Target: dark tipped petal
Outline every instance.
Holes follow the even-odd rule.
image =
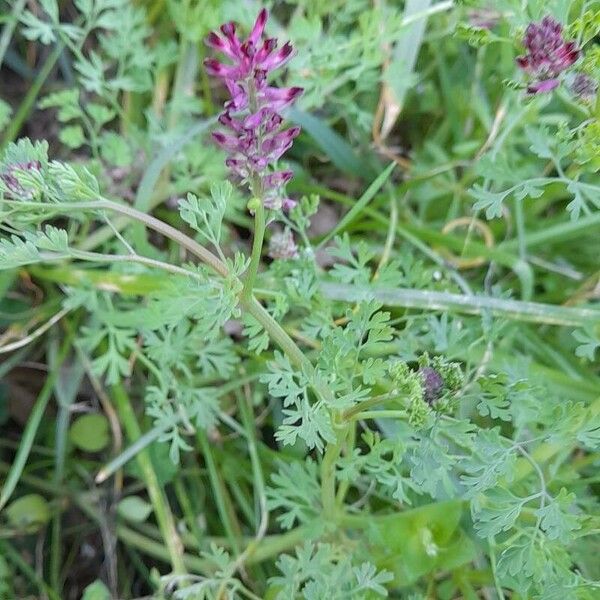
[[[248,167],[245,161],[240,159],[236,159],[230,157],[226,159],[225,164],[234,174],[243,179],[249,176],[249,172]]]
[[[516,61],[517,64],[521,69],[526,70],[530,67],[530,59],[527,55],[517,56]]]
[[[256,53],[256,49],[255,45],[247,41],[240,46],[240,51],[243,57],[249,60],[253,59]]]
[[[204,40],[206,45],[218,51],[223,53],[231,58],[235,58],[235,54],[233,50],[229,41],[224,39],[214,32],[211,32]]]
[[[576,43],[573,41],[567,43],[563,46],[561,54],[564,64],[564,68],[571,66],[575,62],[576,62],[580,55],[580,50],[576,47]]]
[[[271,173],[262,178],[262,182],[265,189],[279,188],[289,181],[293,176],[293,172],[288,170],[286,171],[279,171]]]
[[[236,58],[240,56],[240,50],[241,42],[236,34],[236,26],[232,21],[221,26],[220,30],[225,37],[228,44],[229,56]]]
[[[269,118],[270,109],[266,108],[261,108],[258,112],[248,115],[244,120],[244,127],[246,128],[253,129],[259,127],[265,120]]]
[[[224,149],[230,151],[238,150],[240,143],[237,137],[225,134],[221,132],[213,132],[212,136],[216,143]]]
[[[292,45],[288,41],[281,49],[276,52],[265,58],[261,65],[263,69],[269,70],[273,70],[278,68],[282,66],[292,55],[293,49]]]
[[[231,39],[235,37],[236,31],[236,27],[235,23],[231,22],[230,22],[223,24],[220,28],[222,32],[226,37],[226,38]]]
[[[265,28],[268,17],[268,12],[264,7],[259,13],[252,30],[248,38],[249,42],[256,46],[261,38]]]
[[[235,110],[242,110],[248,105],[248,94],[244,88],[236,82],[226,78],[224,82],[228,90],[231,100],[226,103],[225,107]]]
[[[221,78],[228,79],[235,79],[239,71],[237,67],[221,63],[215,59],[209,58],[204,60],[204,64],[206,71],[209,75],[214,76]]]
[[[204,41],[206,45],[212,48],[216,49],[220,51],[227,45],[223,39],[219,35],[214,32],[210,32]]]
[[[221,114],[218,119],[221,124],[231,129],[236,132],[239,132],[243,130],[242,124],[240,123],[238,119],[233,118],[227,110]]]
[[[224,54],[233,60],[237,60],[239,57],[239,44],[236,39],[234,43],[229,39],[224,39],[215,32],[211,32],[204,41],[206,45]]]
[[[282,117],[276,112],[272,112],[268,118],[264,123],[264,130],[266,134],[272,133],[278,129],[281,125],[283,121]]]
[[[261,47],[256,54],[256,62],[261,63],[274,51],[277,45],[277,39],[273,38],[267,38],[263,43]]]
[[[292,103],[300,96],[303,91],[301,87],[282,88],[266,87],[261,93],[262,99],[271,104],[274,109],[279,109]]]
[[[294,138],[300,133],[300,127],[293,127],[278,133],[269,138],[263,140],[263,149],[269,156],[272,161],[279,159],[291,145]]]
[[[555,89],[560,83],[558,79],[547,79],[549,80],[538,81],[531,84],[527,87],[527,93],[532,94],[547,93]]]

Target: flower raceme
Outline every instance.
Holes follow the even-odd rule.
[[[556,88],[560,83],[558,76],[574,64],[581,53],[574,40],[566,41],[563,37],[563,30],[562,25],[550,16],[545,16],[540,23],[530,23],[525,32],[523,43],[527,52],[516,59],[517,65],[535,80],[527,88],[528,93],[533,94],[549,92]]]
[[[225,104],[218,121],[229,131],[213,133],[213,138],[229,154],[226,163],[233,174],[249,185],[254,196],[261,199],[265,206],[272,209],[289,208],[294,204],[283,193],[284,186],[292,177],[292,171],[274,169],[277,161],[289,149],[300,130],[299,126],[282,130],[283,118],[278,112],[293,103],[303,91],[300,87],[280,88],[268,85],[267,78],[268,74],[284,65],[292,55],[293,48],[289,42],[278,49],[276,38],[262,39],[268,15],[264,8],[259,14],[247,39],[243,41],[237,36],[235,23],[221,25],[220,34],[212,31],[206,39],[206,44],[221,53],[230,60],[230,64],[225,64],[212,58],[206,59],[204,63],[208,74],[222,80],[228,90],[230,98]]]

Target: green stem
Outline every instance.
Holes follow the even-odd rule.
[[[246,561],[258,547],[266,533],[268,525],[269,514],[267,504],[267,497],[264,476],[258,452],[253,410],[251,400],[242,392],[238,392],[238,401],[243,424],[245,429],[247,443],[253,471],[253,479],[255,490],[255,495],[260,513],[259,518],[256,519],[258,525],[255,539],[249,544],[240,558]]]
[[[254,233],[251,257],[250,264],[247,272],[241,297],[244,300],[248,300],[252,294],[260,263],[266,225],[266,215],[262,200],[258,199],[255,207],[254,226]]]
[[[173,561],[170,553],[166,552],[163,543],[151,540],[131,529],[119,523],[116,527],[116,533],[119,539],[126,544],[138,549],[145,554],[166,562]],[[197,573],[206,573],[211,571],[212,565],[207,561],[201,559],[196,556],[182,553],[181,561],[183,570],[180,574],[185,574],[187,569]]]
[[[241,303],[243,309],[255,318],[263,327],[273,341],[278,344],[292,362],[301,367],[306,368],[310,374],[315,370],[312,364],[293,340],[281,326],[255,298],[252,296]]]
[[[14,4],[10,16],[3,29],[0,39],[0,67],[4,61],[4,57],[9,44],[16,25],[25,6],[27,0],[17,0]]]
[[[207,467],[212,488],[219,515],[227,536],[236,556],[240,554],[240,546],[239,541],[241,536],[241,532],[233,508],[232,503],[214,458],[213,453],[205,432],[198,430],[196,436],[198,441]]]
[[[190,495],[187,490],[183,479],[183,475],[179,474],[174,480],[174,489],[179,503],[181,507],[188,526],[194,538],[194,550],[198,552],[201,550],[203,535],[198,523],[192,504],[190,500]]]
[[[86,202],[74,202],[68,204],[69,211],[78,210],[110,210],[137,220],[143,223],[148,227],[171,239],[187,250],[213,269],[216,273],[223,277],[228,277],[229,273],[227,267],[218,257],[191,238],[161,220],[130,207],[103,198],[99,200]],[[271,337],[297,366],[303,366],[310,373],[315,369],[293,340],[254,297],[251,295],[241,301],[241,306],[259,322]],[[39,203],[31,202],[18,202],[22,209],[27,206],[39,209]],[[331,395],[325,390],[318,390],[327,397]]]
[[[365,411],[359,412],[353,415],[352,420],[354,421],[358,420],[391,419],[405,419],[408,413],[404,410],[376,410],[374,411]]]
[[[326,521],[332,521],[337,518],[336,487],[336,480],[335,465],[340,456],[348,429],[346,427],[337,431],[336,441],[327,445],[321,464],[321,500],[323,508],[323,515]]]
[[[144,449],[139,452],[136,457],[139,466],[142,473],[164,542],[167,548],[171,565],[176,574],[186,574],[186,569],[183,557],[183,547],[175,526],[175,520],[171,511],[164,493],[160,485],[148,451]],[[134,442],[140,438],[142,434],[129,397],[121,384],[115,384],[112,389],[116,408],[130,442]]]
[[[517,232],[519,258],[524,261],[526,260],[526,235],[522,201],[516,198],[515,199],[515,221]]]
[[[127,205],[122,204],[103,198],[98,200],[74,202],[63,205],[47,205],[48,210],[60,213],[68,210],[69,214],[72,210],[96,211],[109,210],[136,220],[176,242],[182,247],[200,259],[222,277],[227,277],[229,273],[227,267],[218,257],[191,238],[165,222],[135,209]],[[40,204],[36,202],[14,201],[7,200],[6,205],[18,204],[21,208],[30,207],[39,209]]]
[[[345,456],[351,456],[356,445],[357,428],[355,423],[351,423],[349,426],[345,444]],[[338,506],[343,506],[347,494],[351,486],[351,482],[348,478],[341,481],[337,491],[336,501]]]
[[[143,223],[151,229],[155,230],[176,242],[181,246],[199,258],[219,274],[224,277],[228,276],[228,271],[226,266],[218,257],[188,236],[187,236],[174,227],[152,216],[125,205],[110,201],[110,200],[103,199],[98,201],[75,203],[68,205],[73,209],[96,209],[100,210],[105,209],[113,211],[135,219]]]
[[[384,394],[373,397],[363,401],[351,408],[345,411],[342,416],[344,421],[350,421],[356,418],[357,414],[361,413],[367,409],[370,409],[381,404],[399,400],[405,400],[407,395],[399,395],[392,393],[389,394]]]
[[[56,422],[56,439],[55,444],[56,448],[54,482],[59,489],[63,484],[66,453],[66,445],[70,416],[70,412],[69,407],[60,404]],[[50,563],[50,581],[53,588],[61,592],[60,572],[62,544],[61,535],[62,524],[61,521],[61,512],[58,510],[53,519],[51,534]]]

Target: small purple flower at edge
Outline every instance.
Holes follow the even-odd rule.
[[[289,42],[277,50],[277,40],[273,38],[262,39],[268,15],[266,10],[262,8],[247,39],[243,41],[238,38],[234,22],[221,25],[220,34],[213,32],[206,38],[206,44],[224,55],[231,61],[228,65],[211,58],[204,61],[207,72],[223,81],[229,92],[230,100],[225,103],[219,122],[230,131],[213,133],[213,138],[229,155],[226,161],[228,168],[245,183],[249,184],[253,194],[262,199],[266,208],[279,209],[293,205],[293,201],[285,197],[283,190],[285,185],[292,178],[292,172],[275,170],[276,161],[289,149],[300,130],[299,126],[282,130],[283,117],[278,112],[293,103],[303,91],[300,87],[280,88],[267,85],[268,74],[286,63],[292,55],[293,48]]]
[[[434,368],[430,366],[424,366],[419,369],[419,373],[422,379],[423,395],[426,402],[431,405],[440,397],[444,387],[444,380],[439,372]]]
[[[581,54],[574,40],[566,41],[563,37],[563,26],[550,16],[545,16],[540,23],[530,23],[525,32],[523,43],[527,52],[516,59],[517,65],[535,80],[527,88],[528,93],[533,94],[549,92],[557,87],[560,83],[558,76],[573,65]]]
[[[598,90],[598,83],[585,73],[577,73],[572,82],[570,88],[574,95],[583,102],[590,103],[594,100]]]
[[[37,160],[34,160],[22,163],[16,163],[10,166],[4,173],[0,173],[0,178],[12,196],[28,199],[32,197],[31,190],[26,190],[19,181],[15,173],[17,171],[40,171],[41,167],[41,162]]]
[[[269,256],[274,259],[285,260],[297,259],[299,256],[299,252],[292,233],[287,227],[284,231],[276,232],[272,235],[269,245]]]

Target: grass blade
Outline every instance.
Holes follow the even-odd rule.
[[[58,352],[54,368],[49,374],[33,408],[23,434],[14,460],[3,487],[0,496],[0,510],[5,506],[15,490],[26,463],[36,435],[54,388],[55,383],[59,374],[60,367],[66,359],[71,347],[72,335],[68,335]]]
[[[321,119],[310,114],[292,107],[288,109],[288,115],[291,121],[302,127],[329,158],[338,169],[354,176],[358,176],[367,180],[373,176],[373,170],[366,165],[364,161],[360,159],[346,140],[337,133],[326,123]]]
[[[389,306],[430,310],[452,311],[479,315],[489,311],[492,315],[520,321],[562,326],[581,326],[600,322],[600,310],[574,307],[556,306],[547,304],[481,296],[470,296],[453,293],[399,288],[383,288],[326,282],[322,282],[321,289],[328,299],[354,302],[374,298]]]
[[[371,184],[363,194],[339,222],[323,239],[318,246],[321,247],[341,232],[353,222],[382,187],[389,177],[396,166],[396,162],[392,162],[388,166]]]

